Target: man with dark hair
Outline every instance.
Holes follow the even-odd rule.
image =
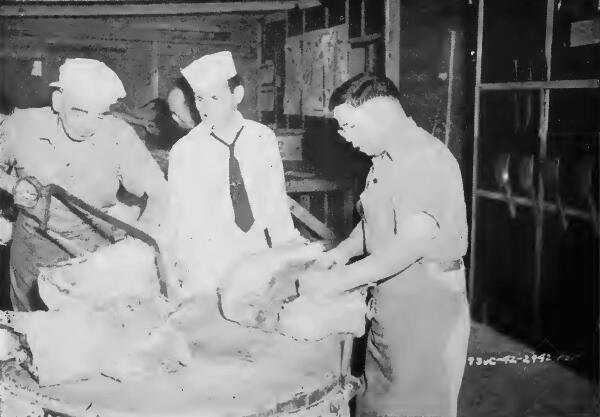
[[[318,262],[327,272],[314,272],[300,279],[300,293],[330,294],[358,287],[371,287],[371,319],[365,368],[367,387],[365,393],[357,398],[358,416],[429,416],[452,417],[456,415],[457,399],[464,369],[470,326],[462,259],[467,249],[467,226],[463,187],[458,163],[444,145],[406,116],[399,101],[399,92],[390,80],[369,74],[360,74],[343,84],[332,94],[330,106],[340,126],[339,134],[372,159],[372,167],[360,200],[361,222],[346,240],[322,256]],[[347,266],[349,259],[362,254],[367,256]]]
[[[181,77],[174,81],[173,86],[167,95],[166,99],[160,98],[153,99],[141,106],[130,110],[124,103],[120,102],[111,107],[111,113],[131,124],[139,135],[144,141],[149,149],[169,150],[177,140],[184,136],[201,121],[195,105],[193,91],[185,79]]]
[[[195,97],[194,92],[189,84],[184,77],[179,77],[175,82],[167,97],[170,117],[176,122],[180,129],[188,131],[192,129],[201,122],[200,116],[195,104]]]
[[[168,182],[170,191],[169,225],[166,246],[171,254],[169,263],[175,267],[169,294],[182,299],[202,294],[215,295],[220,277],[233,262],[246,254],[302,239],[293,224],[287,199],[282,161],[274,132],[264,125],[244,118],[236,109],[245,94],[242,81],[237,72],[230,52],[225,51],[202,57],[183,69],[182,73],[194,91],[196,103],[202,122],[173,146],[169,158]]]
[[[332,111],[338,106],[347,103],[355,107],[359,106],[370,99],[377,97],[389,97],[400,101],[400,93],[392,81],[386,78],[381,78],[370,75],[367,73],[361,73],[348,80],[333,92],[329,102],[329,110]]]

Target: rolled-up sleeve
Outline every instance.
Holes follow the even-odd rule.
[[[142,219],[151,223],[158,224],[162,221],[166,207],[167,193],[167,187],[166,180],[162,171],[144,144],[137,136],[134,130],[129,125],[123,125],[119,133],[119,147],[118,151],[120,155],[119,172],[120,179],[124,187],[130,192],[141,197],[145,192],[148,197],[146,209],[142,215]]]
[[[426,256],[437,259],[448,260],[458,258],[464,255],[467,236],[466,216],[463,189],[459,169],[451,169],[447,161],[441,160],[437,165],[423,164],[414,167],[409,181],[403,181],[403,187],[392,199],[394,210],[395,222],[399,230],[404,227],[414,232],[418,229],[417,224],[433,239],[428,247]]]

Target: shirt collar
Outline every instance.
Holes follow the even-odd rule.
[[[404,152],[406,152],[406,149],[401,149],[402,140],[397,141],[391,141],[388,145],[387,149],[373,159],[379,162],[387,163],[390,162],[394,162],[398,160],[400,155]],[[417,133],[421,133],[422,129],[418,127],[414,121],[411,117],[407,117],[399,128],[401,129],[403,135],[414,135],[417,131]]]
[[[234,114],[232,119],[231,132],[233,132],[233,135],[241,129],[244,124],[245,120],[239,111],[236,111]],[[207,129],[208,127],[209,132],[214,132],[217,136],[222,137],[226,136],[227,137],[232,135],[228,133],[226,134],[215,129],[214,126],[207,124]]]

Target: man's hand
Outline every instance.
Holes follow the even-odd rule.
[[[18,207],[29,209],[35,207],[37,203],[40,198],[40,184],[34,184],[34,180],[26,178],[28,179],[22,179],[17,182],[15,186],[13,196],[15,205],[20,206]]]
[[[0,217],[0,245],[3,246],[7,244],[11,239],[12,237],[12,233],[13,225],[10,221],[3,217]]]
[[[327,269],[331,269],[337,266],[343,266],[348,262],[349,258],[346,253],[338,249],[333,249],[324,253],[315,261],[314,266],[318,268]]]
[[[299,280],[299,292],[301,296],[305,296],[313,298],[317,298],[331,296],[338,294],[342,292],[340,279],[344,279],[339,274],[329,271],[325,271],[316,268],[312,268],[300,276]]]

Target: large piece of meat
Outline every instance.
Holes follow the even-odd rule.
[[[23,313],[4,313],[0,321],[27,336],[40,384],[39,393],[58,399],[57,407],[76,411],[81,415],[97,414],[106,417],[154,416],[158,417],[270,415],[287,411],[309,416],[316,411],[308,406],[321,404],[324,409],[318,415],[327,415],[333,402],[332,415],[341,415],[353,390],[343,381],[342,341],[349,349],[347,332],[364,323],[364,300],[353,300],[342,315],[344,302],[336,304],[338,314],[326,319],[315,314],[309,300],[303,302],[301,297],[287,304],[286,320],[256,321],[256,313],[275,314],[286,299],[295,294],[295,279],[322,250],[319,246],[290,247],[254,255],[234,266],[229,279],[223,281],[221,305],[216,293],[203,295],[175,307],[159,295],[152,264],[139,266],[131,260],[132,253],[139,249],[138,259],[152,260],[152,255],[131,241],[97,252],[96,256],[45,272],[43,293],[53,309],[47,312]],[[298,313],[298,322],[313,322],[310,332],[320,336],[311,340],[298,340],[298,324],[291,324],[290,317]]]

